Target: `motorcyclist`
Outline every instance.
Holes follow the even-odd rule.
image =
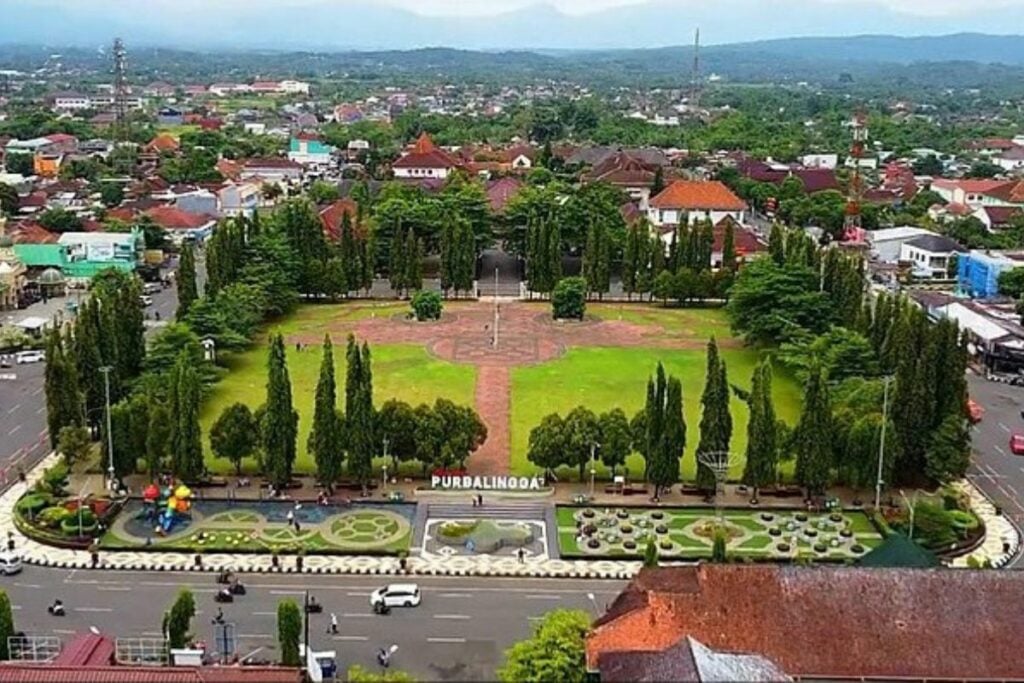
[[[63,616],[65,613],[63,602],[59,599],[55,599],[54,603],[49,608],[50,613],[56,616]]]

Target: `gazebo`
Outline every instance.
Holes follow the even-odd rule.
[[[66,278],[60,270],[51,267],[44,270],[35,281],[43,292],[49,297],[63,295],[66,282]]]

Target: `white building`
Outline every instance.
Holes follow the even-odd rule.
[[[967,251],[954,240],[940,235],[921,235],[902,244],[900,254],[900,261],[911,262],[915,276],[931,279],[945,279],[951,276],[949,268],[954,256]]]
[[[676,180],[656,196],[650,199],[648,207],[648,218],[654,227],[671,226],[677,225],[684,220],[690,224],[709,217],[715,225],[728,215],[742,225],[745,219],[746,204],[719,181],[700,181]]]
[[[804,167],[811,168],[834,170],[838,165],[838,154],[809,154],[801,157],[801,162]]]
[[[871,247],[872,253],[879,261],[886,263],[894,263],[900,259],[903,245],[919,237],[926,236],[937,236],[937,233],[921,228],[910,226],[899,227],[867,231],[867,240]]]
[[[310,92],[310,83],[296,80],[283,80],[278,85],[278,91],[283,93],[292,94],[301,94],[308,95]]]

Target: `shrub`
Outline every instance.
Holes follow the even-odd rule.
[[[476,527],[478,523],[477,521],[469,521],[467,522],[447,522],[441,525],[438,532],[442,536],[449,538],[463,538],[469,535]]]
[[[59,506],[44,507],[35,517],[35,521],[38,525],[53,529],[57,529],[65,519],[74,514],[63,506]]]
[[[586,284],[584,279],[580,277],[564,278],[558,282],[552,294],[552,314],[555,319],[575,319],[582,320],[585,314],[586,298]]]
[[[436,320],[440,319],[443,308],[442,300],[439,294],[435,292],[422,290],[416,292],[411,301],[411,307],[416,320],[421,321]]]
[[[64,462],[60,462],[44,471],[42,477],[37,485],[37,489],[41,492],[50,494],[58,497],[62,495],[67,484],[69,471],[67,466]]]
[[[645,567],[658,567],[658,550],[653,538],[648,540],[647,544],[645,548],[643,563]]]
[[[17,504],[17,509],[22,515],[33,517],[45,508],[49,506],[53,503],[53,497],[46,493],[29,493],[21,498]]]
[[[923,501],[916,504],[914,511],[914,519],[913,536],[918,542],[931,549],[946,549],[958,540],[957,530],[954,525],[953,513],[947,510],[940,504]]]

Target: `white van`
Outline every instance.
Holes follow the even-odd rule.
[[[420,590],[416,584],[390,584],[373,592],[370,597],[371,607],[376,607],[382,604],[387,607],[411,607],[418,606],[421,601]]]
[[[42,362],[45,360],[45,352],[41,350],[32,350],[19,352],[15,356],[17,364],[28,364]]]
[[[7,575],[11,575],[19,573],[22,569],[22,562],[19,554],[11,551],[0,552],[0,573]]]

